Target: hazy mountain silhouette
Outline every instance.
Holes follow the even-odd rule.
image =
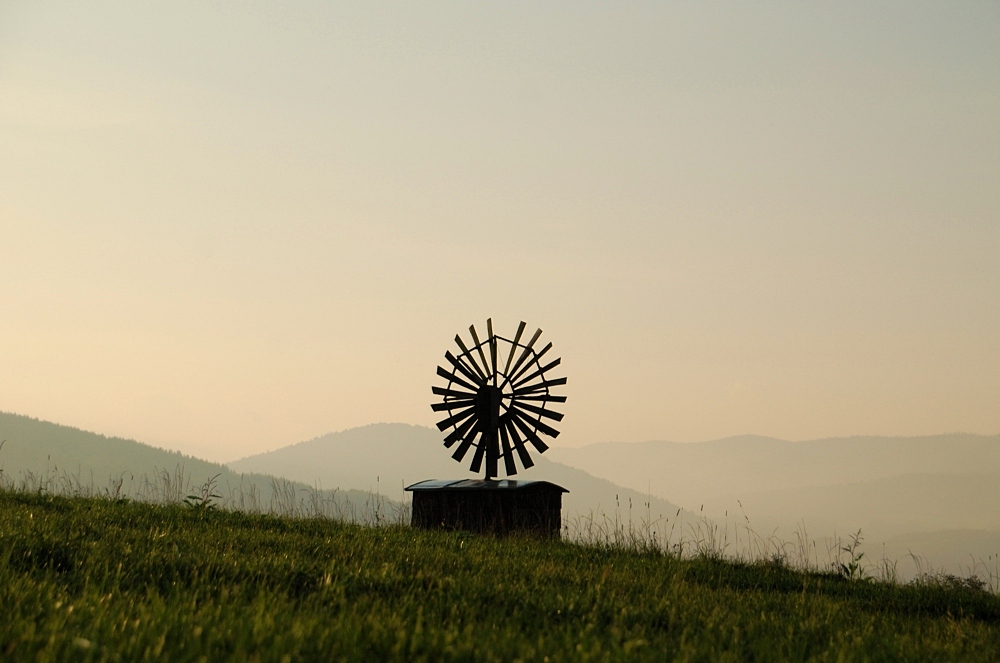
[[[888,536],[906,533],[963,528],[1000,530],[1000,474],[926,474],[899,475],[865,482],[770,491],[751,494],[740,500],[745,510],[758,518],[776,524],[806,521],[812,530],[827,531],[863,528],[872,535]]]
[[[81,473],[81,478],[93,479],[103,485],[107,480],[125,473],[138,475],[151,474],[162,469],[172,470],[181,464],[193,479],[202,482],[213,475],[230,472],[224,466],[123,438],[110,437],[11,413],[0,413],[0,440],[6,440],[0,452],[0,465],[8,476],[27,471],[35,473],[60,472]]]
[[[687,523],[704,503],[706,516],[740,519],[739,500],[757,532],[765,535],[780,526],[779,538],[791,541],[796,524],[805,521],[810,535],[820,538],[863,528],[870,558],[903,559],[902,576],[912,575],[917,567],[905,562],[911,552],[936,569],[964,574],[1000,550],[1000,436],[945,435],[914,438],[849,438],[796,442],[749,436],[696,444],[653,442],[637,444],[606,443],[577,449],[553,448],[517,478],[549,480],[567,487],[564,513],[570,517],[606,514],[620,519],[675,518],[679,503],[689,508]],[[377,424],[335,433],[222,465],[126,439],[109,437],[18,415],[0,412],[0,469],[7,478],[71,476],[100,490],[118,479],[153,478],[182,466],[190,487],[218,474],[221,486],[252,488],[263,496],[271,496],[273,476],[291,480],[287,486],[298,496],[318,484],[325,489],[339,488],[344,500],[362,506],[374,490],[394,501],[404,497],[403,486],[423,479],[471,477],[464,466],[452,461],[435,429],[401,424]]]
[[[657,441],[638,443],[601,443],[578,448],[554,448],[551,452],[552,459],[587,471],[625,486],[649,488],[653,493],[688,505],[721,495],[740,497],[766,491],[864,482],[906,474],[972,474],[991,473],[1000,470],[1000,437],[955,434],[918,437],[852,437],[793,442],[758,436],[743,436],[699,443],[680,443]]]
[[[393,499],[401,499],[404,486],[426,479],[473,478],[466,465],[454,462],[449,451],[443,447],[441,434],[435,429],[420,426],[381,423],[329,434],[273,451],[230,462],[229,467],[238,472],[267,472],[305,483],[319,482],[324,488],[335,486],[365,490],[376,490]],[[564,496],[564,514],[570,517],[595,513],[613,514],[617,511],[627,519],[630,505],[633,519],[667,517],[674,518],[679,507],[670,501],[648,496],[645,492],[625,488],[582,471],[547,459],[550,450],[545,456],[534,455],[535,466],[513,478],[551,481],[567,488],[571,492]]]
[[[574,449],[553,448],[552,458],[631,488],[646,487],[655,495],[671,499],[687,507],[706,506],[706,513],[715,515],[742,510],[768,525],[789,524],[804,520],[814,531],[863,527],[887,536],[908,532],[963,528],[1000,530],[1000,442],[1000,436],[955,434],[906,438],[868,437],[833,438],[803,442],[789,442],[766,437],[744,436],[702,443],[647,442],[643,443],[602,443]]]
[[[110,437],[20,415],[0,412],[0,471],[9,479],[19,484],[29,477],[36,483],[46,481],[55,492],[69,485],[81,485],[100,491],[113,487],[120,480],[124,480],[123,490],[127,495],[130,488],[135,492],[144,479],[153,482],[159,481],[165,471],[172,481],[182,480],[185,485],[176,487],[185,493],[202,485],[211,477],[218,477],[217,484],[224,494],[232,494],[233,489],[239,487],[260,497],[261,508],[268,508],[273,491],[273,476],[262,473],[239,474],[222,465],[127,439]],[[369,497],[366,493],[344,494],[343,499],[361,508]],[[298,491],[305,490],[307,486],[298,483],[282,488]]]
[[[964,575],[982,562],[995,564],[1000,552],[1000,436],[953,434],[917,437],[853,437],[794,442],[750,435],[700,443],[647,442],[643,443],[601,443],[578,448],[552,448],[551,458],[627,487],[643,489],[692,509],[705,507],[704,514],[731,524],[748,518],[755,532],[791,541],[803,527],[810,538],[827,539],[862,529],[869,559],[898,559],[902,577],[911,576],[922,568],[910,560],[910,552],[920,557],[922,566]]]

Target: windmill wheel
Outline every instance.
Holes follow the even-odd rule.
[[[550,403],[564,403],[567,397],[551,394],[551,388],[567,384],[567,378],[552,378],[547,374],[561,363],[559,357],[544,364],[541,360],[552,347],[551,342],[539,351],[534,348],[543,331],[539,328],[527,343],[521,341],[527,323],[521,322],[513,340],[494,335],[491,318],[487,323],[487,337],[481,341],[473,324],[469,329],[473,342],[467,346],[459,334],[454,338],[460,353],[445,352],[450,369],[437,367],[437,375],[448,381],[444,387],[434,386],[431,391],[442,399],[432,404],[434,412],[447,412],[447,418],[436,424],[441,432],[450,431],[443,441],[447,449],[457,445],[452,458],[461,463],[473,449],[470,470],[475,473],[484,471],[486,480],[496,478],[502,460],[506,477],[517,475],[517,459],[525,470],[534,465],[527,444],[531,444],[539,454],[549,449],[540,436],[558,437],[559,432],[544,420],[560,422],[564,415],[547,408]]]

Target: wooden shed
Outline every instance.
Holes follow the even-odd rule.
[[[559,537],[561,528],[561,509],[562,493],[569,492],[565,488],[546,481],[490,480],[427,480],[409,486],[405,490],[412,493],[412,526],[427,529],[438,528],[504,535],[521,532],[550,537]]]

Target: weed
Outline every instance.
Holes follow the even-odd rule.
[[[216,492],[218,478],[221,474],[217,474],[211,477],[201,486],[197,492],[190,494],[184,499],[184,503],[189,507],[199,510],[213,510],[217,508],[216,500],[221,499],[222,495]]]
[[[860,548],[863,541],[862,531],[860,529],[851,536],[850,540],[847,544],[840,547],[840,551],[848,554],[846,563],[839,558],[835,564],[835,571],[848,580],[861,580],[866,578],[866,574],[862,564],[865,554]]]

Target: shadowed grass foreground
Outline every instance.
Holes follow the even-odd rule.
[[[291,519],[185,507],[0,492],[0,660],[265,660],[886,660],[1000,660],[1000,597],[970,587],[929,584],[902,586],[796,572],[777,564],[739,564],[708,558],[685,560],[656,551],[579,545],[560,542],[413,531],[404,527],[366,527],[316,519]]]

